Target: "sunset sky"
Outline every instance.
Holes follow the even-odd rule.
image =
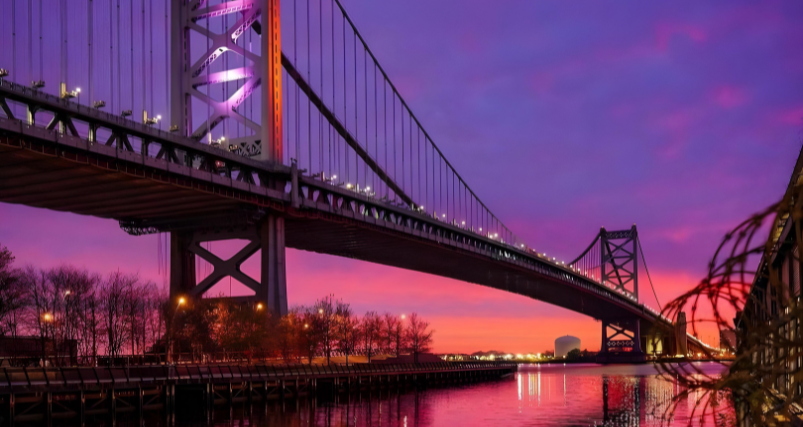
[[[803,139],[803,1],[698,1],[608,3],[595,1],[345,0],[345,6],[403,96],[437,144],[488,207],[533,248],[568,261],[584,249],[602,226],[613,230],[637,224],[659,300],[664,303],[698,282],[725,231],[782,196]],[[540,352],[552,348],[555,337],[568,334],[580,337],[584,348],[599,349],[601,327],[592,319],[521,296],[438,277],[345,259],[288,250],[288,292],[290,305],[308,304],[329,293],[350,302],[358,313],[370,310],[422,314],[435,328],[435,352],[490,350]],[[51,267],[66,263],[105,273],[119,268],[162,284],[157,268],[157,236],[129,237],[112,221],[0,203],[0,242],[15,253],[18,264]],[[646,281],[642,278],[642,301],[657,307]],[[703,336],[714,345],[719,340]]]

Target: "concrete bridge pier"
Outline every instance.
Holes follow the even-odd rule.
[[[265,305],[274,314],[283,315],[287,314],[288,309],[286,285],[285,242],[285,218],[272,214],[267,214],[258,225],[224,229],[205,229],[173,231],[170,238],[170,293],[172,301],[182,297],[199,298],[217,283],[230,276],[255,292],[253,296],[236,298],[240,302]],[[248,242],[242,249],[229,259],[222,259],[204,247],[202,243],[235,239],[244,240]],[[241,271],[241,265],[260,250],[261,272],[260,280],[256,280]],[[203,259],[212,265],[213,270],[208,276],[199,282],[196,276],[196,257]]]

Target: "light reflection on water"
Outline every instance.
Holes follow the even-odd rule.
[[[208,425],[221,426],[293,427],[298,426],[381,426],[397,427],[428,426],[535,426],[596,425],[627,426],[659,425],[661,416],[674,395],[680,391],[679,384],[661,379],[651,365],[620,365],[610,366],[590,365],[522,366],[517,374],[503,380],[448,387],[366,392],[349,396],[342,395],[335,401],[306,399],[235,407],[231,411],[217,406],[211,423],[187,413],[176,413],[176,426],[184,427]],[[677,408],[669,425],[686,425],[695,402],[693,395]],[[703,363],[705,373],[717,374],[723,369],[719,364]]]

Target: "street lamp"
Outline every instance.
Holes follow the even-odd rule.
[[[53,318],[53,317],[50,313],[46,312],[47,313],[44,313],[42,317],[45,322],[51,322]]]
[[[259,310],[262,310],[263,306],[263,304],[262,303],[258,303],[256,307],[258,311]]]
[[[186,301],[184,297],[180,297],[178,301],[178,306],[180,306],[184,304],[185,304]]]

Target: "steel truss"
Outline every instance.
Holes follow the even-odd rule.
[[[204,0],[174,0],[172,4],[172,52],[171,119],[177,132],[200,142],[205,136],[211,144],[211,131],[225,120],[232,120],[250,131],[251,135],[222,142],[222,148],[262,160],[282,162],[281,93],[281,52],[279,0],[233,0],[211,6]],[[257,89],[261,89],[261,123],[257,123],[238,112],[239,108]],[[218,100],[200,91],[199,87],[230,83],[237,82],[238,88],[226,99]],[[268,33],[259,39],[260,54],[250,51],[241,40],[243,35],[250,29],[257,26]],[[208,22],[235,14],[239,18],[233,25],[222,33],[216,33],[209,29]],[[223,66],[223,71],[210,72],[210,67],[228,52],[234,53],[246,61],[230,61],[241,66]],[[210,114],[202,124],[193,123],[192,99],[198,100],[210,109]],[[205,40],[207,49],[199,58],[193,58],[190,53],[193,34]],[[268,150],[262,150],[262,141],[268,140],[270,145]]]

